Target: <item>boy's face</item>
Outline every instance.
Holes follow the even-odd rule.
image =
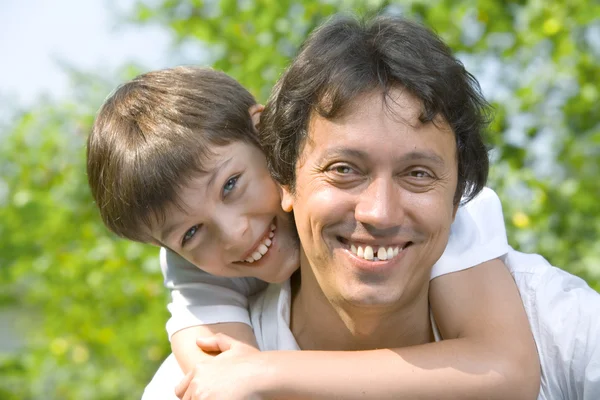
[[[178,192],[182,208],[175,205],[167,206],[165,222],[159,226],[154,226],[151,233],[153,237],[200,268],[211,274],[230,277],[256,277],[268,282],[281,282],[288,278],[299,266],[298,240],[291,216],[282,210],[280,202],[280,188],[272,179],[268,170],[265,157],[259,148],[247,143],[238,142],[212,149],[213,155],[205,165],[207,172],[196,176]]]

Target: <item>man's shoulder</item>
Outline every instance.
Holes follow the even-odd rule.
[[[522,253],[512,250],[506,256],[504,261],[514,277],[520,292],[536,342],[542,368],[542,392],[547,398],[590,399],[600,398],[600,295],[595,291],[581,278],[553,266],[540,255]]]

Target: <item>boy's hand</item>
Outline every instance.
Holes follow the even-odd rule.
[[[261,368],[265,366],[259,356],[260,351],[251,346],[235,340],[223,333],[210,337],[197,338],[197,344],[204,352],[221,353],[214,358],[198,363],[175,388],[176,395],[182,400],[208,400],[213,399],[226,400],[261,399],[257,393],[259,375],[266,373]]]
[[[205,352],[221,353],[218,356],[227,358],[243,356],[261,352],[259,350],[242,342],[238,341],[227,335],[220,333],[214,335],[209,337],[200,337],[196,339],[196,344]]]

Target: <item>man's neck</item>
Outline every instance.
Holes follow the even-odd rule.
[[[354,307],[349,304],[338,304],[330,302],[322,291],[311,273],[299,273],[292,278],[291,330],[300,348],[304,350],[366,350],[380,348],[395,348],[421,344],[433,341],[432,329],[429,315],[428,284],[419,293],[408,296],[406,300],[392,308],[368,307]]]

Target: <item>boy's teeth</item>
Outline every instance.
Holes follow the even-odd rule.
[[[248,263],[252,263],[261,259],[268,251],[272,243],[271,239],[274,235],[275,225],[271,224],[270,229],[271,227],[271,232],[269,233],[268,237],[263,240],[259,245],[256,251],[252,253],[252,255],[243,261]]]
[[[382,261],[388,260],[398,255],[399,251],[402,249],[397,246],[385,248],[386,247],[379,247],[375,253],[373,246],[365,246],[364,248],[361,246],[356,246],[352,244],[350,248],[351,252],[357,256],[357,257],[362,258],[367,260]]]
[[[263,243],[261,244],[260,244],[258,248],[258,253],[259,251],[261,255],[267,254],[265,253],[268,251],[268,247]]]

